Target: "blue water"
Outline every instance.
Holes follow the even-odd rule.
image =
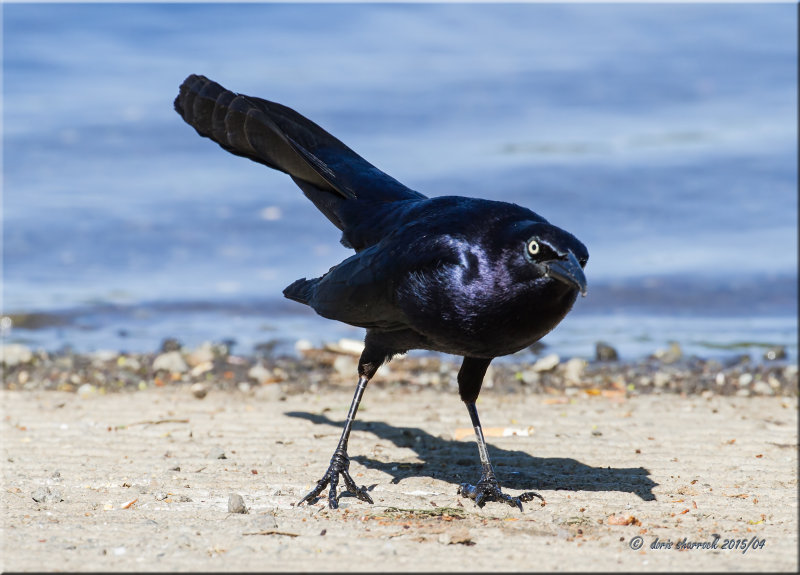
[[[50,348],[153,350],[164,337],[173,336],[188,344],[233,337],[242,352],[268,339],[362,337],[363,331],[318,318],[300,305],[280,300],[281,289],[296,278],[319,275],[350,253],[338,244],[338,233],[284,175],[225,152],[190,129],[171,108],[179,84],[189,73],[202,73],[233,90],[281,102],[305,114],[401,182],[428,195],[458,194],[506,200],[525,205],[578,236],[590,249],[589,294],[545,342],[562,354],[592,357],[594,341],[607,340],[629,357],[645,354],[673,339],[701,355],[716,355],[727,344],[749,342],[783,344],[797,361],[797,11],[795,5],[349,4],[197,4],[5,4],[3,14],[3,313],[46,312],[64,320],[63,325],[39,330],[12,328],[4,338]]]

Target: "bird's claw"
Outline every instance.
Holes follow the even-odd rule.
[[[522,503],[538,498],[544,501],[543,497],[539,494],[535,492],[525,492],[515,497],[503,493],[499,485],[496,480],[486,479],[482,478],[477,485],[473,485],[466,483],[462,483],[457,490],[459,494],[466,498],[473,499],[478,507],[483,507],[486,502],[493,501],[504,502],[513,507],[517,507],[521,511],[523,510]]]
[[[349,458],[345,452],[341,450],[337,450],[332,457],[330,465],[324,476],[318,481],[316,486],[297,503],[299,505],[305,502],[309,503],[318,497],[326,487],[330,484],[330,488],[328,498],[328,505],[330,509],[338,509],[338,501],[337,488],[340,474],[344,480],[347,490],[353,494],[359,499],[373,505],[373,501],[367,492],[366,487],[358,487],[349,473]]]

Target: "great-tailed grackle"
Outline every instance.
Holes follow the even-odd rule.
[[[589,252],[579,240],[528,209],[510,203],[454,196],[429,198],[406,187],[366,161],[325,130],[288,107],[262,99],[234,93],[202,76],[191,75],[182,83],[174,108],[200,135],[212,139],[228,151],[287,173],[322,213],[342,231],[341,243],[357,252],[318,278],[297,280],[284,290],[284,296],[312,307],[321,316],[366,328],[365,347],[359,361],[357,387],[339,442],[326,473],[300,503],[314,501],[329,484],[328,504],[332,509],[338,506],[337,486],[341,475],[349,491],[361,500],[373,503],[365,488],[357,486],[349,473],[348,438],[365,388],[380,366],[396,355],[412,349],[425,349],[464,356],[458,375],[459,396],[465,403],[476,433],[482,473],[477,485],[461,484],[458,492],[481,506],[488,501],[501,501],[522,509],[522,502],[540,496],[532,491],[513,497],[502,492],[491,465],[475,404],[487,369],[493,358],[517,352],[543,337],[565,317],[580,293],[586,294],[584,270]]]

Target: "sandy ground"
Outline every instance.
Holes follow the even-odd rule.
[[[3,406],[2,437],[3,504],[2,567],[4,571],[209,571],[332,570],[377,571],[707,570],[796,571],[798,567],[797,448],[797,398],[650,395],[627,398],[581,395],[571,398],[484,392],[478,405],[485,427],[524,430],[529,434],[487,437],[497,473],[507,493],[537,489],[547,501],[527,503],[524,512],[493,502],[481,509],[456,494],[458,482],[478,480],[477,450],[470,434],[461,438],[469,417],[456,395],[424,387],[368,388],[350,444],[353,476],[371,489],[374,506],[343,496],[340,511],[328,511],[325,498],[310,506],[295,505],[326,469],[353,392],[347,389],[284,396],[276,384],[247,393],[214,390],[197,400],[185,386],[87,397],[61,392],[0,391]],[[241,494],[249,513],[228,513],[230,494]],[[677,549],[680,543],[715,543],[716,548]]]

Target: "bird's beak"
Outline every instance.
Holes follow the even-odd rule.
[[[583,270],[578,261],[570,250],[565,259],[552,260],[545,263],[545,266],[547,275],[579,289],[582,296],[585,296],[587,292],[587,282]]]

